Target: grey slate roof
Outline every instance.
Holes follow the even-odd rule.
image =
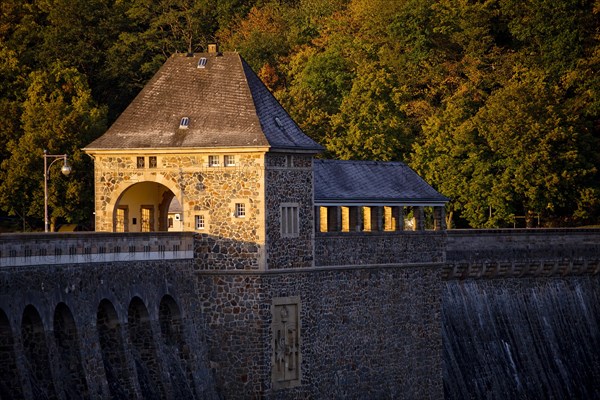
[[[442,205],[450,200],[439,193],[423,180],[420,176],[404,163],[395,162],[352,161],[330,160],[314,160],[313,168],[314,172],[315,198],[315,204],[365,204],[369,203],[384,204],[425,205]]]
[[[202,53],[189,57],[177,54],[170,57],[105,134],[87,146],[85,150],[112,149],[194,148],[229,147],[265,147],[313,152],[323,151],[322,147],[304,134],[238,53]],[[190,121],[187,129],[178,128],[182,117],[188,117]],[[197,68],[201,56],[208,59],[204,68]]]

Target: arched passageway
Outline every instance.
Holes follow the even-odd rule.
[[[167,231],[169,226],[168,221],[168,213],[170,204],[175,195],[168,187],[156,182],[141,182],[133,185],[124,190],[115,204],[113,212],[113,231],[118,232],[140,232]]]
[[[4,311],[0,308],[0,394],[2,399],[20,399],[24,397],[17,369],[16,360],[14,349],[14,339],[9,320]]]
[[[31,304],[24,309],[21,327],[22,340],[25,356],[28,378],[34,398],[45,399],[53,399],[57,398],[51,372],[51,366],[49,360],[49,353],[42,321],[38,312]]]
[[[121,326],[119,322],[117,314],[111,302],[105,299],[100,302],[98,307],[97,318],[97,326],[104,368],[110,393],[112,399],[129,399],[134,397],[133,386],[127,369],[122,335],[121,334]]]
[[[60,363],[58,370],[58,374],[67,398],[72,399],[85,399],[89,398],[89,393],[80,353],[81,349],[80,342],[72,313],[65,303],[59,303],[55,309],[54,318],[54,334],[59,355]]]
[[[161,337],[163,342],[168,364],[169,372],[174,393],[176,398],[196,398],[195,394],[191,364],[191,355],[189,347],[184,340],[182,320],[180,310],[172,296],[165,295],[160,302],[159,311],[159,322],[161,330]]]
[[[142,300],[138,297],[134,297],[129,305],[128,314],[128,324],[130,339],[133,346],[132,350],[142,397],[145,399],[161,399],[165,398],[165,392],[162,383],[161,376],[154,339],[152,332],[148,311]]]

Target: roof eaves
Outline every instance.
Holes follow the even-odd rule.
[[[329,204],[334,205],[348,205],[355,204],[366,205],[370,204],[375,205],[406,205],[410,206],[414,205],[433,206],[441,206],[446,204],[450,200],[444,197],[445,198],[413,198],[409,199],[401,198],[315,198],[314,202],[318,205]]]

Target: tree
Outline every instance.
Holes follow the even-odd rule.
[[[16,139],[21,135],[20,131],[19,120],[21,112],[21,104],[24,93],[24,79],[20,76],[21,69],[16,52],[9,49],[0,41],[0,163],[10,156],[7,147],[9,142]]]
[[[579,116],[570,114],[564,107],[565,89],[551,84],[543,72],[515,66],[514,75],[506,85],[489,96],[484,105],[467,114],[462,104],[449,103],[439,117],[432,118],[424,129],[426,140],[415,148],[414,166],[444,193],[454,199],[453,210],[458,211],[473,226],[501,226],[512,225],[515,215],[524,215],[531,221],[535,215],[541,215],[547,219],[555,219],[559,215],[570,215],[584,202],[594,202],[590,197],[597,187],[593,178],[597,173],[592,148],[598,145],[597,140],[579,122]]]
[[[9,141],[8,146],[11,156],[2,162],[0,173],[0,202],[2,209],[12,215],[41,218],[43,214],[43,150],[47,149],[50,154],[68,154],[74,171],[68,178],[60,177],[60,167],[50,170],[49,206],[53,224],[59,216],[70,222],[81,222],[89,220],[93,207],[93,193],[92,176],[89,172],[92,168],[91,163],[80,149],[106,128],[105,108],[98,107],[92,99],[90,90],[84,77],[73,68],[65,68],[59,61],[50,67],[49,72],[38,71],[31,73],[21,120],[23,134],[20,138]]]
[[[330,153],[342,159],[380,160],[385,161],[403,159],[409,153],[414,136],[409,122],[404,113],[399,109],[398,104],[402,94],[401,85],[395,79],[393,75],[378,63],[368,63],[360,66],[350,91],[343,99],[338,113],[331,117],[332,133],[326,136],[325,143]]]
[[[276,65],[279,57],[287,54],[289,50],[286,33],[289,28],[284,16],[283,8],[270,4],[260,8],[253,7],[245,18],[239,20],[226,31],[222,30],[220,35],[224,48],[239,51],[252,68],[258,71],[268,65]]]

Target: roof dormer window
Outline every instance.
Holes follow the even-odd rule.
[[[279,129],[283,129],[283,124],[280,118],[276,116],[275,118],[274,116],[274,119],[275,123]]]
[[[205,68],[207,63],[207,58],[205,57],[201,57],[198,62],[198,68]]]
[[[188,129],[189,123],[190,122],[188,117],[182,117],[180,123],[179,128],[182,129]]]

